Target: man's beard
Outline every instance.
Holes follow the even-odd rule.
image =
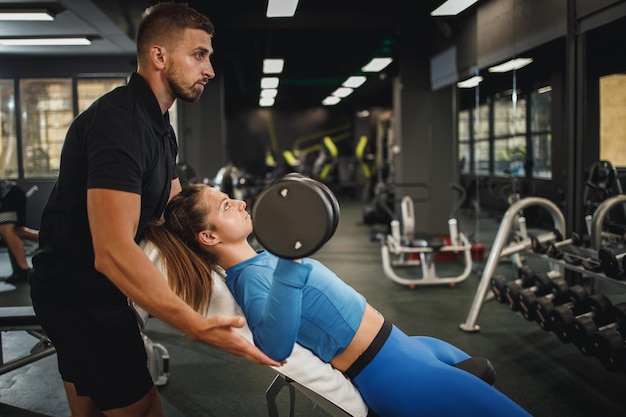
[[[187,102],[196,102],[200,97],[205,89],[194,88],[196,84],[189,88],[184,87],[180,81],[182,77],[181,78],[177,72],[173,72],[170,74],[168,74],[167,80],[171,89],[176,97],[177,98]]]

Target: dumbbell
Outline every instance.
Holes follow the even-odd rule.
[[[587,297],[582,302],[574,303],[566,303],[555,307],[550,314],[550,318],[552,330],[564,344],[572,341],[573,331],[572,327],[576,318],[582,315],[590,317],[598,323],[605,323],[611,311],[612,305],[611,301],[603,293],[598,293]]]
[[[551,314],[555,307],[562,305],[568,305],[570,306],[581,303],[588,297],[586,290],[580,285],[575,285],[568,288],[564,295],[560,297],[551,297],[548,295],[541,297],[536,300],[536,307],[534,311],[536,321],[543,330],[548,331],[552,330],[552,325]]]
[[[524,265],[517,270],[522,280],[521,284],[515,282],[507,283],[505,286],[505,297],[510,308],[514,311],[519,311],[519,295],[522,290],[525,290],[542,293],[546,291],[549,287],[551,279],[545,272],[536,273],[529,265]]]
[[[596,355],[597,348],[596,347],[597,342],[596,337],[597,333],[601,331],[605,332],[605,336],[599,336],[604,337],[611,333],[622,331],[626,329],[626,303],[621,303],[613,306],[606,320],[599,322],[595,318],[588,315],[583,315],[576,318],[573,325],[572,339],[572,343],[576,345],[582,353],[588,356]]]
[[[275,180],[258,195],[252,211],[252,218],[255,236],[259,243],[268,251],[282,258],[295,259],[309,256],[323,246],[334,234],[338,225],[340,208],[337,199],[329,188],[321,183],[298,173],[289,173]]]
[[[626,276],[626,257],[625,259],[626,252],[616,255],[612,249],[608,247],[601,247],[598,252],[598,256],[602,270],[606,276],[615,279],[624,279]]]
[[[593,338],[595,350],[594,354],[600,361],[606,369],[613,371],[621,370],[626,372],[626,339],[626,303],[619,303],[614,306],[613,313],[614,322],[608,324],[598,329]]]
[[[503,274],[497,274],[492,277],[490,281],[492,290],[496,299],[501,303],[507,303],[508,301],[506,296],[507,286],[510,285],[519,285],[522,287],[528,287],[532,285],[534,273],[530,267],[526,265],[518,269],[518,278],[514,280],[508,280]],[[524,268],[523,272],[519,271]]]
[[[560,298],[564,297],[565,294],[569,287],[567,282],[562,276],[556,276],[558,277],[551,278],[546,288],[543,288],[539,291],[534,291],[529,288],[523,289],[518,295],[519,310],[524,317],[525,318],[530,321],[536,321],[537,300],[540,298],[544,300],[556,301],[558,303]]]
[[[564,240],[560,230],[556,229],[553,232],[555,239],[550,241],[544,246],[535,238],[531,238],[531,249],[535,252],[544,253],[553,258],[562,258],[562,253],[559,249],[569,245],[576,246],[582,246],[582,240],[579,235],[575,232],[571,234],[570,238]]]

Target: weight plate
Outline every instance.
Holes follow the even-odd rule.
[[[617,278],[619,270],[618,262],[616,257],[614,253],[611,249],[603,247],[599,249],[598,255],[600,262],[602,270],[607,277],[613,278]]]
[[[293,176],[289,178],[280,178],[259,194],[252,211],[252,219],[254,227],[254,234],[261,245],[270,252],[283,258],[294,259],[309,256],[325,244],[331,233],[334,222],[334,210],[326,195],[319,187],[314,186],[309,182]]]
[[[336,197],[329,187],[322,183],[300,173],[293,172],[284,175],[273,182],[277,183],[282,181],[299,180],[306,182],[312,186],[319,187],[326,197],[333,210],[333,223],[326,240],[330,239],[337,229],[340,216],[340,207]]]

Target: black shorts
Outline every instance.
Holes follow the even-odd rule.
[[[90,397],[98,407],[103,411],[130,405],[141,399],[154,385],[147,366],[147,356],[142,337],[134,310],[126,303],[118,301],[92,303],[88,305],[71,306],[66,303],[37,302],[33,298],[33,305],[41,325],[57,351],[59,371],[63,380],[74,384],[78,395]]]
[[[13,223],[19,226],[25,226],[26,210],[26,195],[24,191],[17,186],[12,186],[4,197],[0,198],[0,224]]]

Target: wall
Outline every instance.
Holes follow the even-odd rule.
[[[436,234],[448,234],[447,221],[453,206],[454,193],[450,187],[450,182],[458,182],[458,164],[453,97],[453,89],[448,87],[432,92],[430,85],[430,68],[429,51],[414,48],[419,42],[412,42],[409,36],[399,50],[399,76],[395,83],[393,116],[394,120],[393,138],[399,147],[395,166],[396,198],[400,199],[405,195],[413,196],[416,224],[416,233],[431,235]],[[415,187],[415,183],[423,183],[425,187]],[[412,36],[421,36],[418,32]]]

